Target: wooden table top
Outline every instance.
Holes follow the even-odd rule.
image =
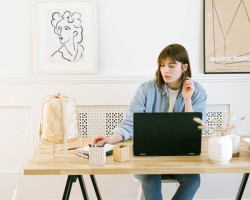
[[[37,152],[35,152],[31,159],[26,165],[24,169],[24,175],[68,175],[91,174],[184,174],[207,173],[250,173],[250,152],[247,147],[247,145],[241,142],[240,147],[240,156],[232,158],[229,164],[221,165],[211,163],[207,155],[207,142],[209,137],[203,135],[202,140],[202,153],[198,156],[138,156],[133,156],[132,149],[132,139],[123,143],[130,146],[130,161],[120,162],[113,161],[113,156],[107,156],[107,160],[105,166],[90,166],[88,159],[75,155],[75,150],[69,150],[68,159],[69,164],[65,167],[65,160],[64,156],[63,145],[61,145],[61,149],[53,159],[37,159]],[[52,145],[48,145],[42,144],[40,147],[40,157],[50,157],[52,154]],[[83,139],[83,146],[88,145],[91,139]],[[79,145],[79,141],[72,144],[68,144],[72,147]]]

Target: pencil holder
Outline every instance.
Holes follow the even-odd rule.
[[[92,146],[94,147],[89,147],[89,165],[97,166],[100,165],[105,165],[106,161],[106,154],[105,147],[103,146]]]
[[[119,145],[121,146],[114,146],[113,149],[113,159],[114,161],[123,162],[129,160],[130,156],[129,150],[129,146],[123,145]]]

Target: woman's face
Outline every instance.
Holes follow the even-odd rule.
[[[66,20],[62,20],[58,22],[57,27],[56,26],[57,31],[61,44],[63,44],[73,39],[74,36],[75,38],[75,29],[72,23],[68,23]]]
[[[182,63],[177,61],[173,62],[172,61],[170,58],[166,58],[166,60],[161,61],[160,66],[160,68],[161,74],[165,83],[172,89],[177,89],[179,88],[182,81],[183,73],[184,71]]]

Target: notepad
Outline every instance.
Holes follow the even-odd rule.
[[[246,143],[248,146],[247,148],[250,150],[250,138],[242,138],[242,142]]]
[[[75,154],[81,156],[85,158],[89,158],[89,146],[84,146],[83,148],[82,146],[82,150],[81,152],[81,148],[79,148],[75,150]],[[106,144],[105,145],[106,155],[109,156],[107,155],[112,155],[113,153],[113,146],[114,146],[116,145]]]
[[[249,147],[250,145],[250,138],[242,138],[242,141],[248,145]]]

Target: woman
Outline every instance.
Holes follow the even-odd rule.
[[[54,32],[58,35],[60,42],[62,45],[59,49],[52,54],[51,57],[61,59],[63,59],[70,62],[78,62],[83,56],[84,47],[81,44],[83,37],[83,29],[81,23],[81,17],[80,13],[75,12],[72,15],[70,11],[65,11],[63,15],[61,15],[57,12],[53,13],[51,23],[54,28]]]
[[[98,136],[93,139],[93,143],[101,143],[105,141],[108,143],[116,143],[128,139],[133,136],[133,113],[138,112],[202,112],[204,120],[206,112],[206,102],[207,96],[205,91],[201,85],[191,79],[191,68],[188,54],[185,48],[178,44],[172,44],[163,49],[158,58],[158,68],[156,72],[156,79],[150,80],[144,83],[138,88],[135,96],[130,105],[126,116],[122,123],[118,127],[113,130],[113,134],[110,138],[105,138],[101,136]],[[171,177],[177,179],[180,185],[173,198],[183,200],[193,199],[194,196],[200,185],[200,174],[182,174],[180,175],[171,175]],[[161,188],[161,175],[134,175],[141,181],[145,199],[155,200],[162,199]]]

